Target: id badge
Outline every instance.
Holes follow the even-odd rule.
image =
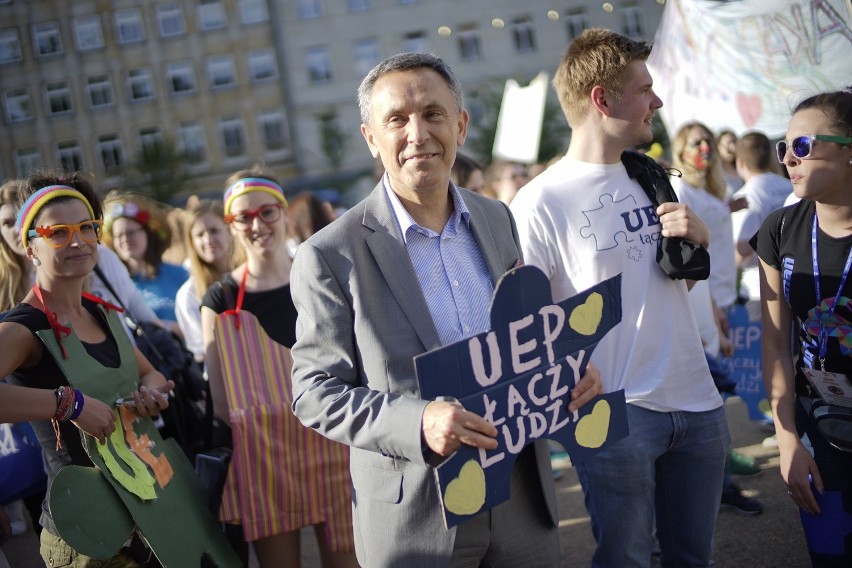
[[[830,404],[843,406],[852,408],[852,384],[849,379],[845,374],[805,368],[803,371],[807,379],[820,395],[823,400]]]

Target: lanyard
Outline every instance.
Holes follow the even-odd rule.
[[[825,371],[825,366],[824,362],[827,351],[827,327],[839,302],[849,272],[852,265],[852,249],[850,249],[841,277],[838,289],[835,295],[833,303],[829,307],[824,318],[819,314],[820,329],[819,334],[819,350],[820,368]],[[820,275],[817,248],[817,236],[818,222],[816,210],[814,212],[812,227],[812,255],[814,282],[816,297],[818,306],[822,305],[822,298],[820,284]]]

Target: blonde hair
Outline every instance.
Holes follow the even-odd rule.
[[[19,303],[26,295],[30,287],[30,281],[28,267],[26,259],[11,249],[4,238],[0,237],[0,310],[4,311],[10,309]],[[10,205],[17,210],[18,204],[21,180],[15,179],[9,179],[0,186],[0,205]]]
[[[224,221],[224,205],[220,200],[208,199],[202,199],[190,205],[185,214],[184,225],[184,239],[187,244],[187,258],[189,262],[189,272],[194,284],[194,290],[198,298],[202,299],[208,288],[215,282],[221,279],[225,275],[217,267],[203,260],[199,255],[193,243],[192,236],[192,227],[200,218],[209,213]],[[236,241],[231,236],[231,248],[228,268],[224,271],[236,266],[242,262],[242,250]],[[228,231],[227,225],[224,230]]]
[[[683,180],[698,188],[703,189],[713,196],[725,202],[727,191],[722,165],[715,139],[711,130],[701,122],[694,121],[686,123],[679,128],[672,143],[673,167],[683,173]],[[691,164],[684,162],[682,155],[685,149],[689,131],[694,128],[699,128],[705,131],[712,151],[711,161],[705,171],[699,171]]]
[[[571,42],[563,55],[552,82],[569,125],[573,128],[581,124],[589,113],[589,97],[593,88],[599,84],[618,99],[622,96],[624,86],[629,79],[628,68],[632,62],[646,60],[651,53],[651,45],[641,41],[635,41],[609,30],[598,28],[591,28],[584,31]]]

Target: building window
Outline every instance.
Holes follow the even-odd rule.
[[[536,42],[535,33],[531,19],[528,17],[520,17],[514,19],[512,23],[512,35],[516,51],[520,53],[528,53],[536,51],[537,47]]]
[[[98,139],[98,149],[105,172],[109,177],[120,173],[120,169],[124,162],[124,155],[120,138],[117,134],[102,135]]]
[[[177,3],[165,3],[157,5],[157,14],[160,36],[163,37],[174,37],[185,33],[185,24],[181,6]]]
[[[238,0],[238,7],[242,24],[251,24],[265,22],[268,20],[268,14],[266,4],[264,0]]]
[[[298,5],[298,14],[300,19],[309,19],[321,17],[323,13],[320,0],[299,0]]]
[[[116,22],[116,30],[118,41],[121,44],[143,41],[145,36],[141,12],[139,8],[132,8],[116,12],[115,18]]]
[[[458,42],[460,57],[463,61],[474,61],[482,58],[481,47],[481,36],[478,27],[474,24],[468,24],[460,27],[458,38]]]
[[[163,140],[162,134],[159,127],[147,127],[139,129],[139,149],[141,150],[155,148],[158,144],[162,144]]]
[[[83,169],[82,156],[81,148],[76,140],[59,142],[57,146],[57,159],[59,167],[67,172],[75,172]]]
[[[219,56],[213,56],[208,58],[208,75],[211,88],[220,88],[236,85],[236,71],[233,56],[229,55],[221,55]]]
[[[277,64],[274,51],[271,49],[262,49],[248,52],[247,61],[251,80],[256,82],[274,79],[278,76]]]
[[[309,48],[306,53],[306,65],[310,82],[316,84],[329,83],[332,79],[331,60],[327,48],[323,47],[316,47],[314,48]]]
[[[203,125],[198,121],[186,121],[179,124],[176,130],[176,144],[178,151],[192,164],[203,162],[206,158],[206,152]]]
[[[104,43],[100,19],[97,15],[75,18],[74,23],[74,27],[77,49],[81,51],[86,51],[103,47]]]
[[[622,8],[623,35],[636,40],[641,39],[643,35],[642,12],[635,2],[623,2]]]
[[[54,115],[68,113],[73,111],[70,90],[66,81],[60,81],[56,82],[50,82],[46,83],[45,88],[48,114]]]
[[[186,61],[167,64],[167,74],[170,92],[173,94],[181,94],[193,92],[196,88],[196,83],[195,74],[191,62]]]
[[[92,108],[114,105],[113,89],[109,75],[105,74],[88,77],[87,82],[87,90],[90,106]]]
[[[42,161],[40,153],[37,148],[24,148],[16,151],[15,160],[17,172],[18,176],[22,178],[37,170],[42,167]]]
[[[363,39],[356,42],[355,47],[355,56],[361,75],[365,75],[381,61],[377,39]]]
[[[371,8],[371,0],[348,0],[348,6],[350,12],[365,11]]]
[[[5,91],[5,103],[7,122],[11,123],[23,121],[33,118],[33,112],[28,91],[26,88],[17,88]]]
[[[220,132],[223,149],[226,157],[235,157],[242,156],[246,153],[245,140],[245,127],[242,119],[236,118],[225,118],[220,120],[219,128]]]
[[[154,97],[154,89],[150,69],[146,68],[137,68],[128,71],[128,88],[130,101],[132,102],[150,99]]]
[[[0,63],[4,63],[20,61],[22,58],[21,48],[17,30],[15,29],[8,29],[0,31]]]
[[[280,111],[266,111],[261,113],[258,119],[258,123],[266,150],[269,151],[281,150],[288,146],[288,137],[286,119],[284,113]]]
[[[408,5],[415,4],[419,2],[419,0],[397,0],[397,4],[404,5]]]
[[[62,46],[59,28],[56,22],[39,23],[33,26],[33,36],[37,56],[48,56],[62,53]]]
[[[584,8],[574,8],[565,12],[566,28],[569,42],[581,34],[588,26],[588,20]]]
[[[219,29],[225,27],[227,21],[225,11],[222,0],[201,0],[198,9],[198,14],[201,30],[210,30]]]
[[[422,53],[426,53],[430,51],[426,32],[421,31],[412,32],[406,33],[403,38],[403,52]]]

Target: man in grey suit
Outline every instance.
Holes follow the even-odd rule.
[[[368,198],[298,247],[291,278],[292,295],[299,313],[293,367],[294,411],[301,421],[329,438],[350,445],[356,553],[363,566],[557,566],[559,562],[555,492],[546,442],[539,440],[519,454],[512,475],[510,500],[448,531],[444,525],[433,467],[463,444],[492,450],[497,446],[495,426],[455,402],[421,400],[413,362],[414,356],[488,330],[490,297],[501,274],[522,262],[514,221],[505,205],[455,186],[449,179],[457,148],[464,143],[468,120],[460,85],[450,69],[437,56],[402,53],[381,63],[366,76],[359,89],[362,133],[374,157],[381,159],[386,173]],[[600,392],[600,376],[592,368],[571,393],[569,410],[574,410]]]

